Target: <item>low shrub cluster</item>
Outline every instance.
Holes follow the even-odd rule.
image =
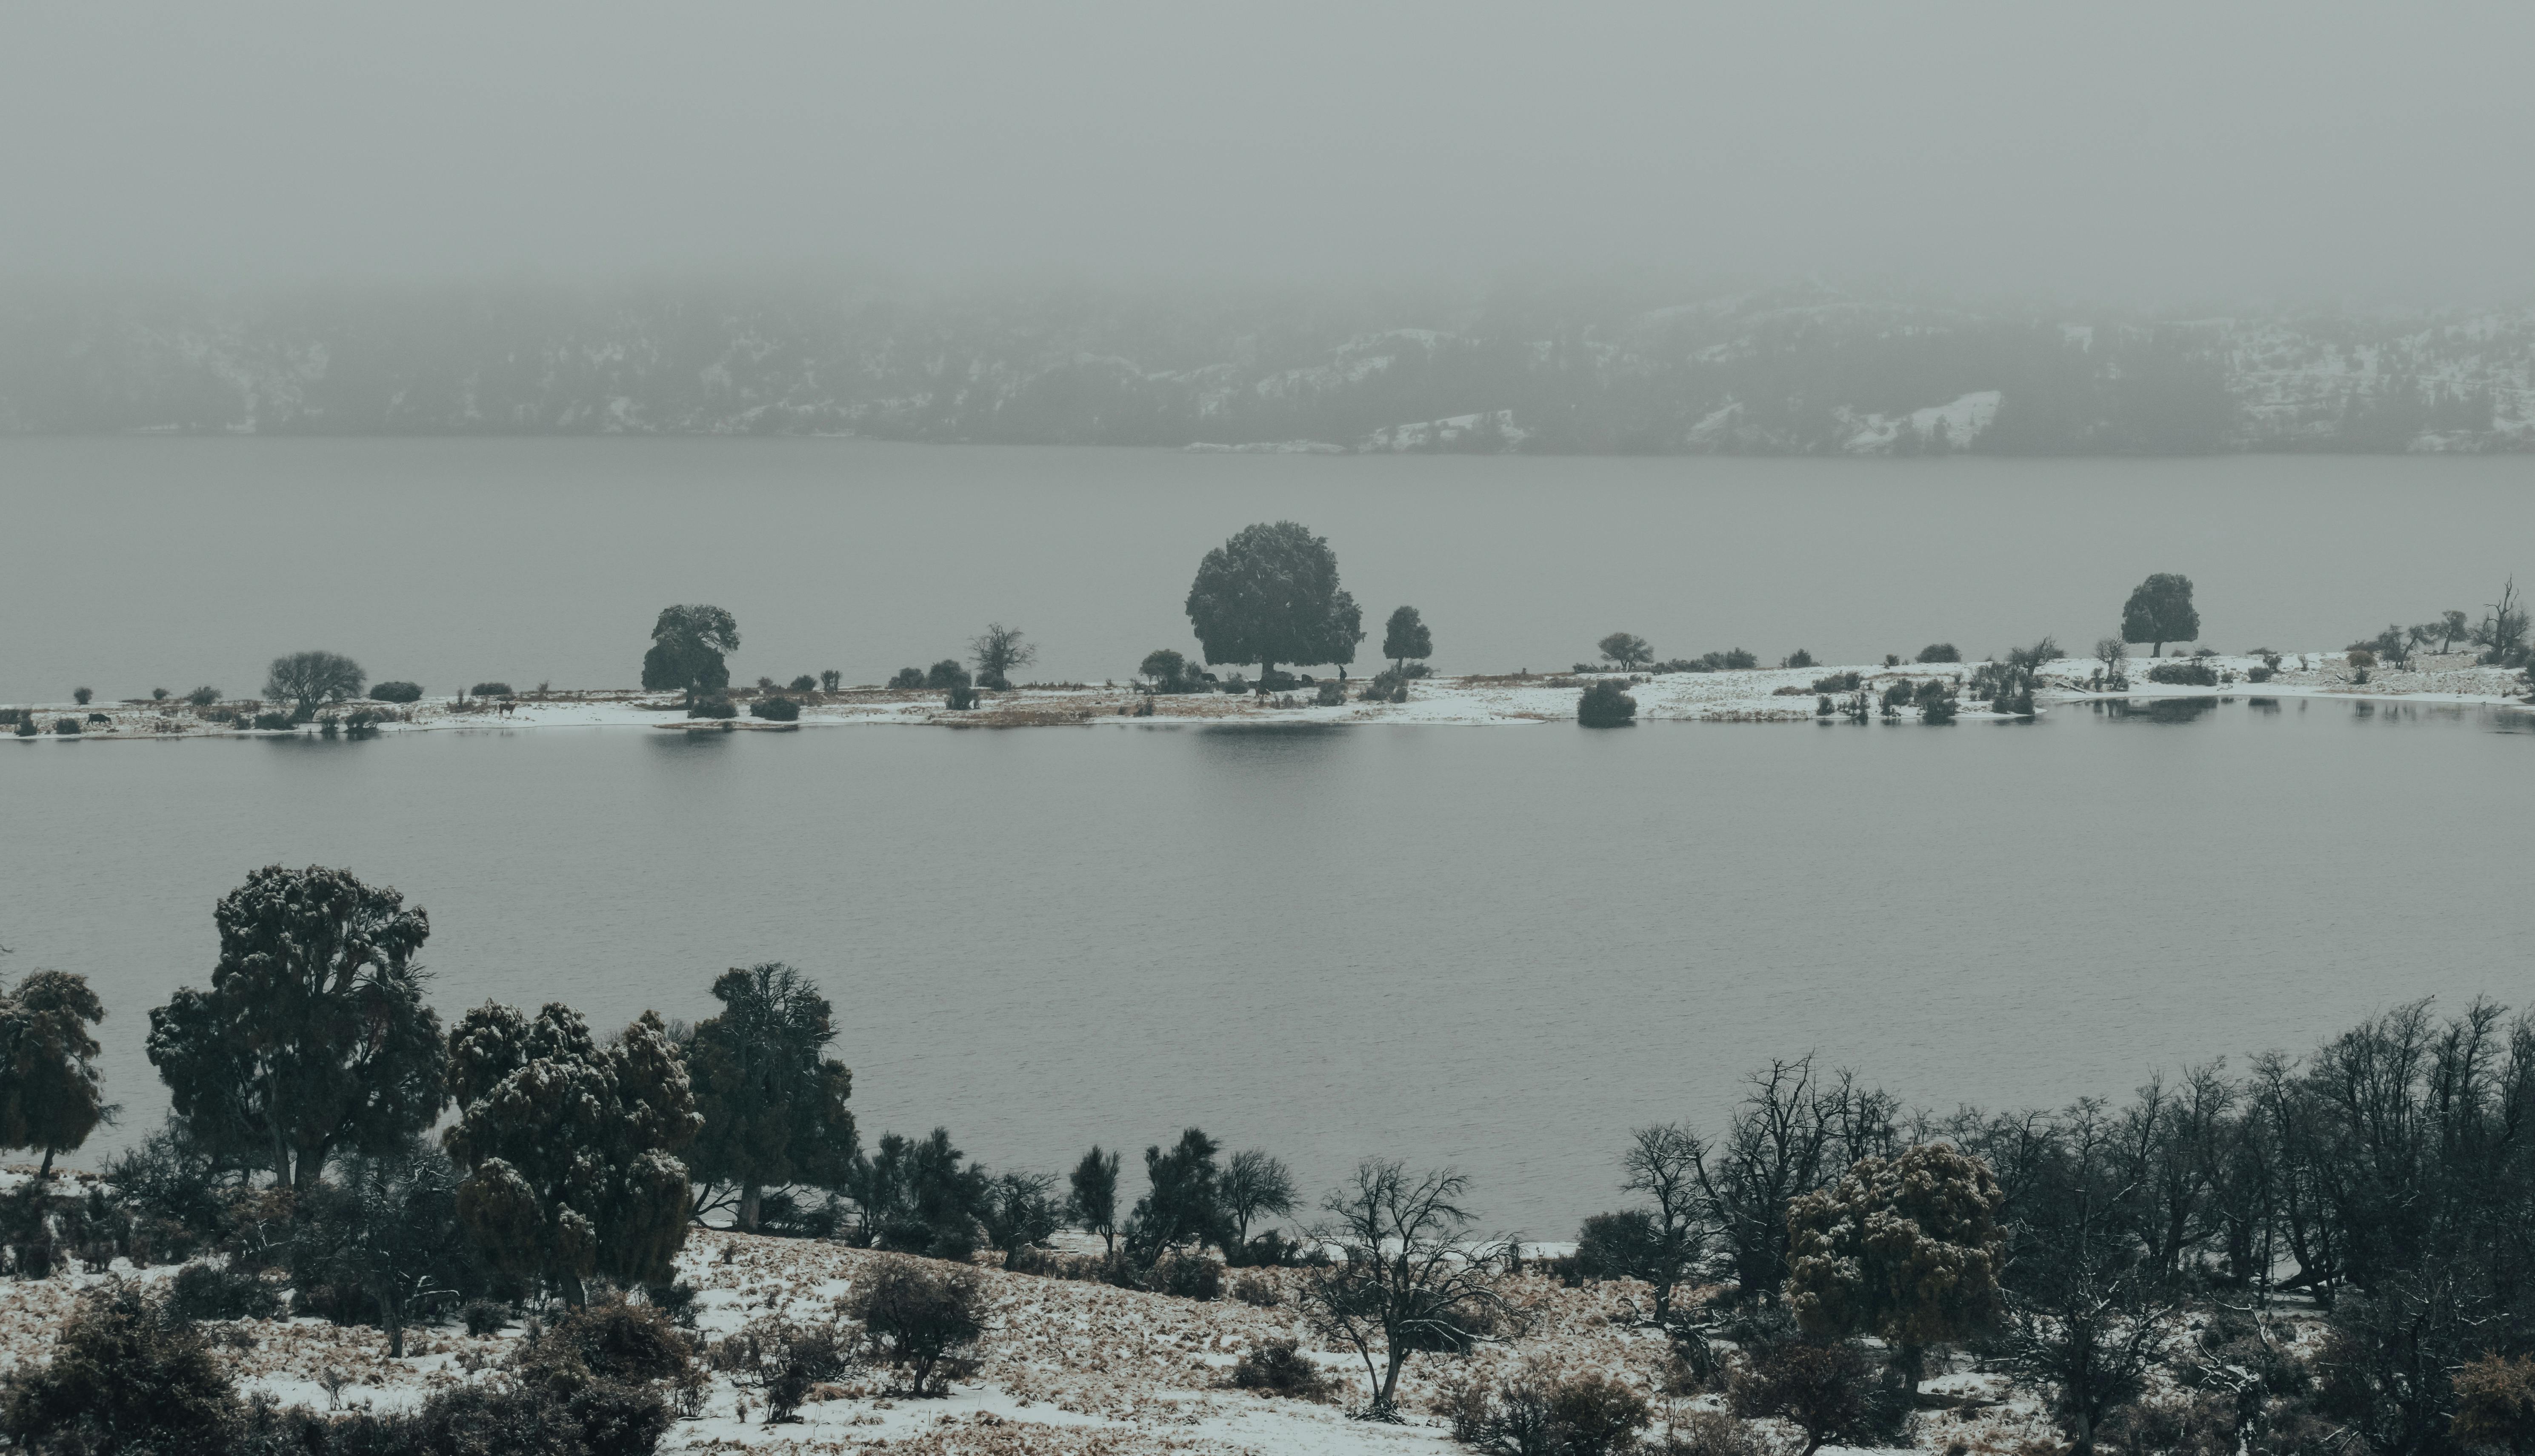
[[[923,669],[909,666],[899,669],[888,680],[885,686],[890,689],[903,691],[922,689],[926,687],[926,675]]]
[[[1443,1383],[1436,1410],[1448,1420],[1453,1440],[1491,1456],[1615,1456],[1638,1449],[1640,1433],[1651,1424],[1652,1413],[1645,1399],[1634,1389],[1599,1372],[1564,1373],[1535,1360],[1499,1384],[1479,1375]]]
[[[796,700],[786,698],[776,697],[754,699],[749,706],[749,714],[760,719],[775,722],[792,722],[798,720],[800,713],[800,705]]]
[[[514,690],[508,682],[489,681],[473,684],[468,691],[469,696],[478,697],[505,698],[514,696]]]
[[[255,729],[263,731],[285,731],[294,726],[292,718],[288,714],[276,711],[261,711],[253,715],[252,724]]]
[[[1951,642],[1936,642],[1922,648],[1915,658],[1919,664],[1959,663],[1962,659],[1959,649]]]
[[[2218,675],[2204,662],[2196,660],[2163,660],[2150,664],[2144,676],[2152,683],[2214,687],[2218,685]]]
[[[1589,728],[1607,728],[1632,725],[1637,710],[1638,702],[1615,683],[1606,679],[1586,687],[1578,697],[1577,719],[1580,725]]]
[[[1273,1339],[1244,1352],[1236,1362],[1229,1380],[1233,1387],[1262,1394],[1325,1403],[1331,1399],[1339,1383],[1300,1349],[1297,1340],[1286,1337]]]
[[[407,681],[397,680],[377,683],[370,688],[368,696],[375,700],[402,704],[408,704],[416,701],[424,695],[420,685]]]
[[[1855,671],[1844,671],[1827,675],[1813,682],[1810,691],[1818,694],[1855,692],[1861,687],[1861,674]]]

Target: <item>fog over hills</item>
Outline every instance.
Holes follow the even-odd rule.
[[[1317,450],[1682,454],[2198,454],[2232,452],[2510,452],[2535,448],[2535,311],[2193,316],[1901,302],[1810,285],[1673,303],[1509,288],[1453,299],[1045,287],[851,293],[832,288],[628,284],[609,288],[407,286],[164,295],[20,292],[0,311],[0,430],[14,433],[511,434],[854,434],[897,440]]]

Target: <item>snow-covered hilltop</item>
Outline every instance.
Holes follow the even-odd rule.
[[[483,288],[141,303],[119,296],[0,300],[0,432],[857,434],[889,439],[1288,451],[1832,455],[2215,453],[2240,451],[2485,452],[2535,450],[2535,309],[2440,315],[2263,314],[2212,318],[1984,311],[1845,297],[1814,287],[1658,307],[1500,296],[1453,304],[1065,294],[894,298],[702,290],[585,292]]]

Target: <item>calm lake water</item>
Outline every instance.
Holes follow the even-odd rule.
[[[1283,1154],[1315,1189],[1372,1152],[1463,1166],[1493,1222],[1551,1238],[1616,1201],[1613,1159],[1630,1124],[1682,1117],[1713,1130],[1756,1061],[1814,1049],[1923,1105],[2044,1103],[2127,1091],[2153,1068],[2312,1042],[2383,1005],[2415,997],[2535,999],[2525,942],[2523,828],[2535,815],[2535,727],[2524,714],[2242,700],[2134,716],[2065,707],[2034,726],[1661,725],[1599,735],[1570,726],[1234,731],[1115,728],[990,733],[878,727],[699,737],[637,729],[433,733],[366,742],[0,743],[0,934],[11,967],[87,971],[108,1001],[106,1072],[131,1135],[164,1108],[142,1050],[148,1007],[212,965],[212,902],[260,863],[341,864],[429,907],[434,997],[446,1017],[484,999],[571,1001],[607,1026],[648,1008],[696,1017],[720,967],[782,958],[812,973],[835,1001],[865,1132],[947,1125],[990,1164],[1061,1169],[1090,1141],[1138,1149],[1188,1124]]]

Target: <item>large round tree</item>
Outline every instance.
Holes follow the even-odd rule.
[[[846,1106],[852,1077],[841,1062],[822,1055],[835,1034],[831,1005],[812,982],[788,965],[773,962],[725,971],[711,988],[725,1009],[695,1026],[684,1047],[703,1133],[686,1159],[694,1180],[708,1186],[708,1201],[735,1200],[737,1228],[753,1232],[758,1228],[763,1189],[798,1183],[833,1190],[844,1186],[857,1151],[855,1121]]]
[[[532,1020],[514,1007],[488,1002],[462,1017],[449,1042],[448,1083],[461,1108],[459,1122],[442,1135],[447,1151],[466,1172],[455,1198],[460,1222],[494,1266],[517,1277],[543,1279],[572,1304],[584,1304],[593,1274],[624,1283],[666,1284],[689,1220],[688,1173],[674,1153],[693,1139],[701,1124],[682,1060],[657,1015],[648,1011],[609,1045],[596,1043],[578,1011],[550,1002]]]
[[[1363,637],[1360,608],[1340,585],[1335,555],[1325,540],[1294,521],[1249,525],[1203,558],[1185,606],[1208,664],[1257,662],[1266,681],[1277,665],[1348,664]]]
[[[734,617],[719,607],[699,604],[666,606],[658,614],[642,666],[641,686],[648,691],[675,691],[685,693],[687,706],[693,707],[699,695],[715,698],[726,690],[730,679],[725,654],[736,650],[740,640]]]
[[[2122,636],[2126,642],[2147,641],[2152,644],[2152,656],[2160,656],[2165,641],[2190,641],[2199,637],[2200,621],[2193,600],[2194,585],[2189,577],[2179,574],[2157,573],[2145,577],[2124,604]]]
[[[1895,1350],[1902,1373],[1915,1391],[1927,1345],[1964,1338],[2001,1313],[1999,1276],[2006,1252],[1999,1218],[2006,1199],[1989,1165],[1945,1143],[1925,1143],[1890,1158],[1861,1158],[1834,1185],[1800,1196],[1789,1206],[1788,1304],[1807,1332],[1821,1337],[1874,1334]]]
[[[181,988],[166,1005],[152,1009],[148,1055],[170,1089],[172,1108],[205,1148],[270,1169],[278,1182],[304,1189],[318,1182],[327,1159],[339,1150],[386,1151],[432,1124],[443,1106],[443,1029],[422,996],[422,974],[412,961],[430,932],[426,913],[387,886],[369,886],[344,870],[262,868],[215,907],[220,951],[208,990]]]
[[[42,1158],[38,1179],[49,1178],[55,1153],[79,1147],[104,1117],[96,1060],[101,1050],[89,1028],[105,1014],[100,1001],[82,975],[40,969],[0,998],[0,1147],[40,1149]]]

